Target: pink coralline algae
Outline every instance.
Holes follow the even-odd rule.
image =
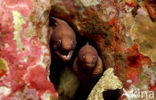
[[[36,0],[38,1],[30,0],[1,0],[0,3],[0,100],[49,100],[53,100],[57,99],[57,94],[53,85],[50,81],[48,77],[48,69],[51,60],[49,48],[48,46],[49,40],[46,38],[48,34],[48,18],[51,6],[51,1],[49,0]]]

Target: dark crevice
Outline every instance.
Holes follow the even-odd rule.
[[[120,90],[118,89],[116,90],[108,90],[104,92],[103,91],[103,96],[104,100],[118,100],[118,98],[119,98],[121,94],[120,95]]]

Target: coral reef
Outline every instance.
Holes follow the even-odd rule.
[[[62,42],[65,40],[54,38],[56,33],[68,32],[74,34],[73,30],[80,35],[94,42],[100,53],[99,53],[106,70],[89,95],[88,100],[98,99],[103,100],[102,93],[108,90],[120,89],[120,94],[118,100],[127,100],[134,99],[138,100],[143,99],[151,99],[156,100],[154,96],[149,97],[145,96],[132,96],[131,90],[141,90],[138,92],[147,91],[154,93],[151,95],[156,95],[156,33],[156,21],[156,4],[155,0],[51,0],[1,0],[0,3],[0,100],[31,100],[29,99],[36,100],[53,100],[58,99],[58,95],[52,82],[50,82],[49,75],[49,69],[51,62],[51,56],[53,56],[51,52],[56,52],[56,50],[50,52],[50,40],[57,40],[58,45],[60,46],[58,52],[62,58],[62,51],[66,59],[71,49],[72,53],[69,58],[71,58],[76,45],[76,37],[67,38],[66,42]],[[79,84],[79,82],[71,71],[65,68],[60,77],[60,84],[58,90],[59,94],[64,93],[63,96],[70,96],[66,98],[72,98]],[[74,89],[67,89],[69,85],[65,85],[62,89],[63,85],[68,83],[70,78],[75,80],[71,81],[70,85],[76,83]],[[49,25],[49,15],[51,20],[57,22],[53,28]],[[73,44],[68,45],[70,40],[74,40]],[[67,61],[63,57],[62,61]],[[125,95],[124,93],[130,93],[129,95]],[[57,20],[61,19],[65,21]],[[58,25],[64,25],[62,26],[56,26]],[[72,48],[67,46],[73,46]],[[71,59],[67,59],[68,62]],[[71,91],[74,92],[72,95]],[[68,77],[63,77],[68,75]]]
[[[48,68],[51,62],[51,56],[49,48],[49,35],[50,35],[48,31],[49,29],[49,14],[51,7],[51,1],[49,0],[1,0],[0,3],[0,100],[52,100],[56,100],[58,95],[55,90],[54,86],[53,85],[50,81],[48,77]]]

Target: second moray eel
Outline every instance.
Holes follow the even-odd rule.
[[[80,49],[78,56],[75,60],[74,63],[74,70],[80,79],[82,80],[84,79],[85,81],[85,78],[90,78],[99,76],[103,71],[103,64],[101,58],[99,57],[97,52],[95,48],[87,43],[87,44]]]

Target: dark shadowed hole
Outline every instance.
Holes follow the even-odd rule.
[[[50,42],[50,47],[52,56],[51,60],[52,58],[52,62],[50,68],[50,79],[53,83],[56,89],[58,88],[59,78],[60,75],[62,71],[63,68],[64,70],[64,67],[70,67],[72,70],[73,64],[73,63],[78,54],[78,53],[82,46],[84,46],[88,41],[89,43],[89,44],[95,47],[98,52],[98,49],[93,42],[94,41],[89,40],[89,39],[82,36],[78,34],[74,28],[72,26],[72,28],[75,32],[76,36],[77,44],[72,57],[70,61],[65,63],[66,62],[63,62],[54,54],[52,46],[52,42]],[[83,87],[83,86],[80,85],[80,86],[72,100],[86,100],[90,92],[91,91],[85,91]],[[100,77],[99,77],[94,81],[92,83],[93,85],[89,88],[92,88],[96,82],[97,82]],[[54,20],[53,22],[51,21],[50,21],[50,26],[55,24],[54,23]],[[62,98],[61,100],[64,100],[65,98],[64,99]],[[98,54],[100,54],[99,51]]]
[[[108,90],[104,92],[103,91],[103,96],[104,100],[118,100],[118,99],[120,96],[120,90],[118,89],[116,90]]]

